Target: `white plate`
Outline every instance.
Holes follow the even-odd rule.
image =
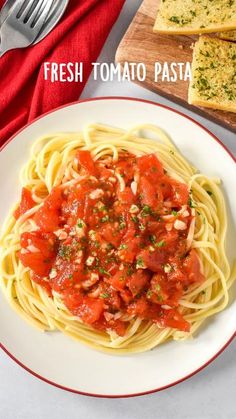
[[[0,299],[0,316],[1,320],[0,339],[2,349],[29,371],[40,378],[57,386],[79,393],[107,397],[131,396],[159,390],[175,384],[192,375],[204,367],[218,355],[233,338],[235,333],[236,315],[236,300],[224,311],[207,322],[194,340],[183,343],[171,342],[146,353],[126,356],[113,356],[94,351],[58,333],[40,333],[22,320],[9,306],[1,294]],[[207,175],[221,177],[230,210],[230,234],[227,241],[231,261],[236,247],[235,227],[236,223],[236,166],[233,158],[214,136],[192,120],[170,109],[151,103],[137,100],[118,98],[104,98],[97,100],[91,100],[73,104],[48,114],[27,127],[16,135],[0,152],[0,180],[1,204],[0,223],[4,219],[13,203],[19,198],[20,188],[18,177],[20,169],[28,159],[31,146],[38,137],[50,132],[80,130],[86,123],[99,122],[119,127],[128,128],[140,123],[149,123],[158,125],[168,131],[183,154]]]

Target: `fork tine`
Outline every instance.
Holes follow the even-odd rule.
[[[50,10],[54,0],[43,0],[37,10],[37,12],[33,13],[30,17],[29,21],[28,22],[31,26],[32,24],[34,28],[38,26],[42,26]]]
[[[19,16],[19,17],[23,22],[26,19],[29,13],[29,12],[33,5],[35,1],[36,0],[28,0],[26,7],[24,8],[22,12]]]
[[[28,15],[28,18],[27,23],[30,20],[32,15],[35,17],[38,12],[39,8],[41,7],[42,3],[45,0],[39,0],[38,2],[32,10],[30,16],[29,13],[30,11],[35,2],[35,0],[29,0],[29,1],[27,5],[23,11],[20,17],[22,21],[23,20],[24,21],[27,17]]]
[[[27,0],[19,0],[15,5],[12,12],[11,11],[11,15],[13,18],[17,18],[18,15],[21,10],[24,6],[25,3],[27,3]]]

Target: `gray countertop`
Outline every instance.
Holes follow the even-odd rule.
[[[235,390],[236,386],[236,341],[234,340],[231,344],[212,364],[190,379],[170,389],[151,395],[137,398],[113,400],[105,399],[98,399],[76,395],[60,390],[40,381],[23,370],[2,352],[0,352],[0,417],[6,419],[42,419],[48,417],[52,419],[62,418],[111,419],[125,418],[130,419],[148,418],[163,419],[231,419],[236,416]],[[167,100],[132,83],[122,83],[114,82],[110,83],[94,82],[92,76],[84,89],[82,98],[102,96],[127,96],[151,100],[171,106],[194,118],[211,131],[236,155],[236,136],[229,131]],[[105,45],[98,61],[103,62],[113,62],[116,49],[135,12],[141,3],[141,0],[127,0],[122,12]]]

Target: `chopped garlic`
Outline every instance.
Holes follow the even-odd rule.
[[[93,263],[95,259],[95,257],[91,256],[89,256],[86,261],[86,265],[89,266],[91,266]]]
[[[166,273],[170,273],[172,270],[172,266],[169,264],[165,264],[164,267],[164,272]]]
[[[139,209],[137,205],[131,205],[129,212],[132,214],[138,213],[139,211]]]
[[[91,273],[90,277],[89,279],[82,282],[82,287],[86,289],[91,287],[97,283],[99,279],[99,275],[95,273]]]
[[[27,248],[28,251],[32,253],[38,253],[39,251],[40,250],[33,245],[29,245]]]
[[[109,177],[108,180],[112,183],[116,183],[117,181],[118,180],[114,177]]]
[[[186,230],[187,228],[187,227],[186,223],[180,220],[176,220],[174,224],[174,228],[177,230]]]
[[[131,184],[131,189],[134,195],[138,194],[137,193],[137,186],[138,186],[137,182],[133,181]]]
[[[115,173],[115,175],[117,178],[119,182],[120,186],[120,192],[123,192],[125,189],[125,182],[121,175],[119,173]]]
[[[165,227],[167,231],[171,231],[172,229],[172,224],[171,223],[167,223]]]
[[[96,204],[96,206],[98,209],[102,209],[104,207],[104,203],[102,201],[98,201]]]
[[[108,322],[114,318],[114,315],[113,314],[108,312],[105,312],[103,313],[106,320],[107,322],[108,320]]]
[[[49,278],[52,279],[56,278],[57,274],[57,273],[56,269],[52,269],[49,275]]]
[[[101,198],[104,194],[104,191],[101,189],[97,189],[93,191],[92,191],[89,196],[90,198],[94,200],[97,199]]]
[[[155,250],[156,249],[152,246],[149,246],[149,250],[150,252],[154,252]]]
[[[58,230],[53,233],[60,239],[58,240],[65,240],[68,236],[68,234],[62,229]]]
[[[27,250],[24,248],[21,249],[21,254],[28,254],[29,253],[28,250]]]

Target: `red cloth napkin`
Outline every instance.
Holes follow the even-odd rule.
[[[125,0],[70,0],[67,10],[61,21],[55,28],[43,41],[32,47],[10,51],[0,58],[0,146],[12,135],[29,121],[42,114],[61,105],[77,100],[81,93],[92,69],[91,63],[95,62],[108,35],[120,12]],[[53,83],[44,80],[43,67],[43,62],[69,63],[68,62],[84,62],[84,78],[83,83],[70,82],[62,83]],[[5,0],[0,0],[1,8]]]

